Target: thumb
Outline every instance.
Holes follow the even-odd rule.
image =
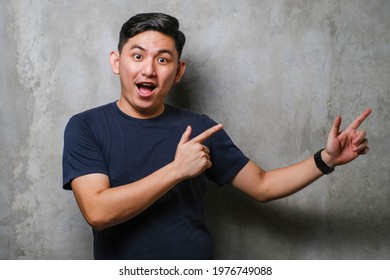
[[[341,123],[341,117],[339,116],[337,116],[333,124],[329,134],[330,137],[335,138],[338,136]]]
[[[191,134],[192,130],[191,126],[187,126],[187,127],[184,133],[183,133],[181,138],[179,142],[179,145],[182,145],[188,142],[190,139]]]

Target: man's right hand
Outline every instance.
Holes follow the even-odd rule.
[[[214,134],[223,128],[223,125],[219,124],[210,128],[194,138],[190,140],[192,129],[189,125],[186,130],[183,134],[179,143],[178,144],[175,156],[174,163],[177,166],[180,173],[180,177],[184,179],[192,178],[200,174],[212,166],[211,160],[209,155],[210,151],[209,148],[202,144],[206,140]]]

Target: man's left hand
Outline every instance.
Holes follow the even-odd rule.
[[[368,145],[368,141],[366,138],[366,132],[362,130],[357,130],[361,124],[370,114],[372,110],[368,108],[357,118],[343,131],[339,131],[341,123],[341,116],[336,117],[329,134],[327,141],[326,148],[323,152],[323,159],[329,167],[334,167],[338,165],[342,165],[347,163],[355,159],[360,155],[367,153],[369,149]]]

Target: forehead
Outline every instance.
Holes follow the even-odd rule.
[[[163,33],[156,31],[144,31],[128,39],[128,40],[124,47],[129,50],[135,48],[140,48],[147,52],[154,52],[169,51],[173,54],[177,56],[178,55],[177,51],[175,47],[175,42],[173,38]]]

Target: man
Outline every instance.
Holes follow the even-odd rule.
[[[110,53],[111,70],[120,77],[121,95],[118,101],[81,113],[71,118],[65,131],[63,162],[64,188],[73,190],[76,200],[87,222],[93,227],[94,239],[94,258],[99,259],[211,259],[213,255],[212,239],[203,216],[203,196],[206,186],[204,179],[205,175],[221,186],[228,183],[252,198],[264,202],[287,196],[300,190],[325,174],[332,172],[335,166],[347,163],[368,152],[368,143],[365,132],[356,130],[370,113],[369,108],[343,131],[339,131],[341,119],[337,117],[330,131],[325,148],[306,160],[291,166],[267,172],[250,160],[236,147],[221,126],[206,116],[178,109],[163,103],[173,84],[178,83],[185,72],[186,64],[180,58],[186,37],[179,29],[179,22],[171,16],[158,13],[136,15],[123,25],[117,51]]]

